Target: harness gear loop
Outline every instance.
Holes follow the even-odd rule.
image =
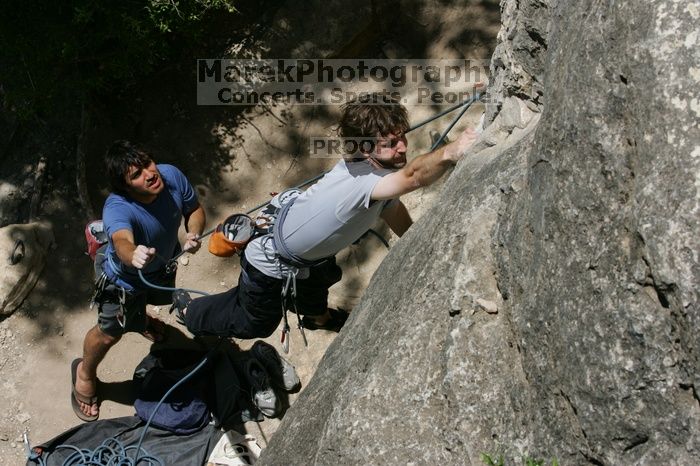
[[[109,282],[107,276],[104,272],[95,280],[95,289],[90,300],[89,308],[92,309],[96,304],[102,300],[102,297]],[[117,321],[123,329],[126,323],[125,320],[124,306],[126,302],[126,291],[122,286],[115,285],[114,287],[118,297],[120,311],[117,316]]]

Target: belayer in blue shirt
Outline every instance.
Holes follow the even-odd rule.
[[[140,269],[149,281],[166,286],[174,286],[175,273],[167,273],[166,262],[182,249],[178,241],[179,226],[184,216],[187,238],[183,249],[195,253],[200,247],[200,239],[205,223],[205,214],[191,185],[182,172],[172,165],[156,164],[148,153],[128,141],[115,141],[107,152],[105,159],[107,174],[112,190],[105,203],[103,211],[104,228],[109,242],[98,251],[95,267],[98,277],[95,301],[98,306],[98,323],[84,336],[83,357],[74,360],[71,367],[73,384],[71,401],[75,413],[81,420],[90,421],[99,418],[99,399],[97,391],[97,367],[111,347],[127,332],[138,332],[155,341],[163,340],[165,323],[146,315],[146,304],[162,305],[171,303],[171,293],[146,287],[137,275]]]

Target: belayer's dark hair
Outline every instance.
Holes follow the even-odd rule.
[[[153,160],[142,148],[126,140],[118,140],[113,142],[107,151],[104,159],[108,178],[111,189],[115,192],[122,193],[126,190],[127,186],[126,181],[130,166],[134,166],[138,168],[144,168],[151,164]]]
[[[342,114],[338,127],[339,135],[343,138],[362,138],[367,137],[370,141],[378,135],[386,136],[390,133],[402,133],[408,130],[409,124],[406,108],[397,99],[375,93],[365,94],[341,106]]]

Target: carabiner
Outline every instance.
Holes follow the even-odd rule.
[[[283,301],[282,308],[284,323],[283,327],[280,341],[282,345],[284,353],[289,354],[290,338],[290,327],[288,321],[287,313]]]
[[[171,259],[167,262],[165,267],[165,271],[167,275],[171,275],[175,273],[177,271],[178,265],[176,260]]]

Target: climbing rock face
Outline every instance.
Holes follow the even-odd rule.
[[[519,97],[523,102],[534,110],[542,106],[544,71],[546,61],[547,45],[552,10],[556,7],[557,0],[533,0],[521,2],[509,0],[501,2],[501,19],[502,27],[498,34],[496,47],[491,62],[491,80],[488,93],[494,104],[486,107],[486,122],[491,122],[500,109],[500,99],[511,96]]]
[[[362,300],[320,364],[317,373],[286,416],[261,458],[261,464],[481,464],[481,454],[504,455],[508,464],[521,464],[523,456],[541,459],[557,458],[560,464],[700,464],[700,341],[698,323],[700,184],[700,110],[697,94],[700,78],[697,26],[700,10],[693,2],[549,2],[547,28],[541,28],[542,17],[526,13],[544,2],[504,1],[501,9],[519,17],[526,32],[531,19],[545,36],[546,53],[537,54],[542,62],[526,64],[513,54],[512,78],[542,83],[542,95],[499,87],[503,104],[480,144],[455,168],[438,201],[398,242],[377,271]]]

